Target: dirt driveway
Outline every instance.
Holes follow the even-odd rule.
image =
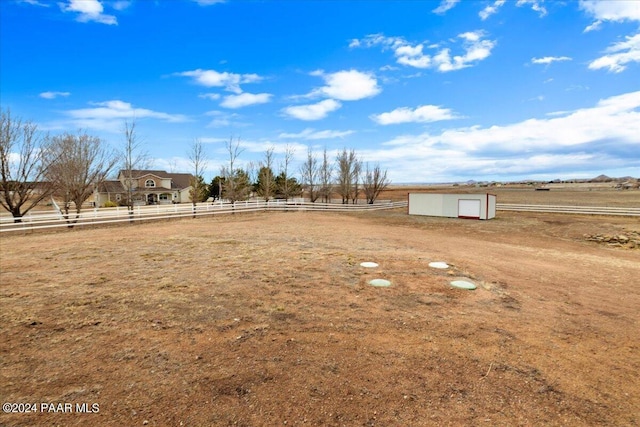
[[[145,426],[263,426],[286,425],[333,426],[514,425],[627,426],[640,425],[640,251],[587,241],[584,234],[640,232],[638,219],[501,212],[494,221],[411,217],[400,211],[351,214],[301,212],[233,215],[1,238],[0,311],[0,401],[35,405],[35,412],[0,414],[0,425],[15,426]],[[448,281],[460,276],[478,284],[476,291],[453,290]],[[391,287],[368,286],[373,277],[391,280]],[[430,269],[430,261],[447,261],[449,270]],[[359,265],[372,260],[380,266],[370,270]]]

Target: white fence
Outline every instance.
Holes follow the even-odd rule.
[[[315,203],[296,201],[273,200],[268,202],[260,201],[245,201],[233,203],[223,202],[209,203],[187,204],[141,206],[135,206],[131,212],[127,207],[105,208],[88,210],[81,212],[77,219],[75,213],[70,213],[69,222],[59,213],[29,213],[23,217],[19,223],[14,222],[14,218],[10,216],[0,216],[0,232],[14,232],[74,226],[75,227],[89,225],[110,224],[176,218],[183,218],[244,212],[285,211],[320,211],[329,212],[362,211],[398,208],[407,206],[407,202],[378,202],[374,204],[349,204]],[[68,223],[75,220],[73,224]]]
[[[393,202],[379,202],[372,204],[310,203],[310,202],[274,200],[269,202],[259,201],[244,201],[233,204],[225,202],[201,203],[196,205],[186,204],[143,206],[136,206],[131,213],[126,207],[92,209],[83,211],[74,223],[74,227],[89,225],[110,224],[176,218],[182,218],[243,212],[276,211],[304,211],[347,212],[389,209],[407,207],[407,201]],[[502,204],[498,203],[495,209],[503,211],[542,212],[600,215],[640,216],[640,208],[616,207],[568,206],[510,204]],[[6,215],[0,216],[0,233],[25,231],[66,227],[70,225],[59,212],[53,213],[29,213],[22,218],[22,222],[16,223],[13,217]],[[71,213],[70,217],[75,219],[75,214]]]
[[[497,204],[496,209],[504,211],[542,212],[593,215],[605,215],[628,216],[640,216],[640,208],[632,207],[605,207],[583,206],[570,206],[548,205],[513,204],[512,204]]]

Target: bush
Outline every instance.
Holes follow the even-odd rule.
[[[118,206],[118,204],[112,201],[106,201],[103,206],[103,207],[107,208],[116,207]]]

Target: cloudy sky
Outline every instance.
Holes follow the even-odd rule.
[[[326,148],[332,157],[342,148],[356,149],[363,161],[386,168],[393,182],[447,182],[451,181],[590,178],[602,173],[612,176],[640,176],[640,1],[448,0],[439,1],[203,0],[0,0],[0,90],[2,107],[54,134],[83,129],[117,147],[122,146],[124,120],[134,120],[155,168],[189,173],[188,149],[196,138],[203,142],[209,159],[207,180],[216,175],[225,159],[225,140],[240,138],[241,163],[258,162],[271,146],[280,161],[287,146],[295,150],[296,162],[305,157],[309,147],[319,155]]]

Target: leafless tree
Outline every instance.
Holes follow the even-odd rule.
[[[207,160],[203,145],[200,139],[195,139],[189,150],[188,155],[193,172],[190,182],[191,188],[189,193],[192,202],[194,218],[196,213],[196,204],[205,200],[207,193],[207,187],[204,181],[203,172],[207,165]]]
[[[347,204],[351,199],[355,203],[357,200],[358,187],[357,183],[359,178],[360,162],[354,149],[349,151],[345,148],[336,157],[337,170],[338,174],[336,178],[337,188],[338,194],[341,196],[343,204]]]
[[[302,185],[306,188],[309,195],[309,198],[312,203],[316,201],[320,196],[321,192],[318,186],[318,179],[321,171],[318,165],[318,161],[310,146],[308,148],[306,161],[300,166],[300,172],[302,179]]]
[[[10,111],[1,110],[0,117],[0,205],[12,214],[15,222],[21,222],[21,218],[40,202],[51,195],[53,191],[53,186],[44,180],[49,168],[48,159],[48,136],[38,131],[36,125],[30,121],[23,122],[20,118],[12,117]]]
[[[149,155],[143,148],[143,143],[138,137],[136,131],[136,123],[133,119],[132,121],[125,121],[123,131],[125,140],[121,156],[122,162],[122,173],[125,175],[124,184],[126,196],[126,203],[128,207],[130,216],[133,216],[133,211],[135,196],[137,192],[138,184],[137,180],[133,176],[135,170],[148,168],[149,162]]]
[[[249,161],[246,165],[244,169],[247,175],[249,182],[252,184],[256,182],[259,174],[259,162]]]
[[[237,168],[236,162],[244,150],[240,148],[240,140],[236,138],[235,143],[232,136],[226,144],[226,148],[229,155],[229,162],[221,168],[221,175],[224,179],[223,194],[224,198],[228,199],[232,203],[239,200],[244,200],[248,197],[250,189],[249,181],[247,172],[241,169]]]
[[[364,174],[363,187],[367,203],[373,204],[383,190],[386,189],[390,182],[387,178],[387,170],[382,171],[378,163],[371,170],[367,162],[365,172]]]
[[[275,192],[275,177],[273,173],[274,154],[275,148],[270,146],[265,152],[264,159],[260,164],[257,179],[257,184],[256,193],[267,202],[272,198]]]
[[[96,137],[89,135],[85,132],[79,132],[78,135],[66,134],[52,138],[48,154],[50,165],[46,175],[47,181],[53,184],[55,190],[54,195],[62,200],[61,213],[71,228],[77,222],[84,202],[93,194],[96,187],[103,182],[115,166],[118,160],[114,152],[107,147],[103,141]],[[71,216],[70,212],[72,203],[75,210],[75,217]]]
[[[319,193],[325,203],[329,203],[332,190],[333,166],[329,159],[326,146],[323,152],[322,164],[320,166],[319,173],[320,189]]]
[[[362,161],[359,159],[357,157],[353,165],[352,180],[352,191],[351,196],[352,204],[358,204],[358,199],[360,192],[360,188],[362,173]]]
[[[287,200],[295,194],[293,193],[297,190],[296,186],[292,185],[291,177],[289,176],[289,172],[292,160],[295,153],[295,149],[288,144],[285,149],[284,158],[280,166],[280,172],[279,174],[281,178],[280,181],[282,183],[279,189],[282,196]]]

